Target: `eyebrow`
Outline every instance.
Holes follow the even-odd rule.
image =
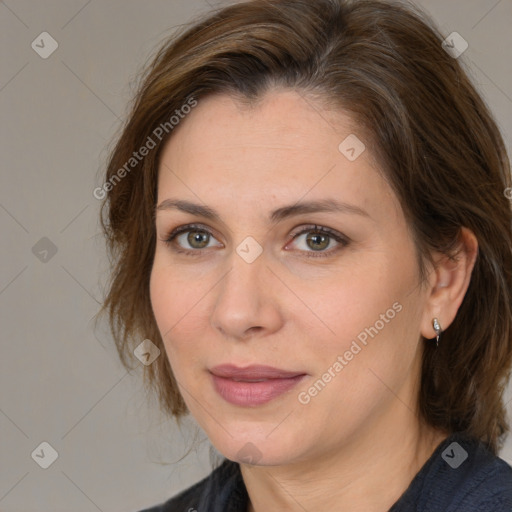
[[[358,206],[339,201],[332,199],[325,199],[316,201],[300,202],[295,204],[281,207],[271,212],[269,219],[270,223],[274,224],[287,218],[299,215],[320,212],[331,212],[360,215],[364,217],[371,218],[369,214]],[[194,215],[201,216],[214,221],[221,222],[220,214],[213,208],[184,200],[165,199],[156,207],[155,211],[170,210],[174,209]]]

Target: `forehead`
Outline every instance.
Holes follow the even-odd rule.
[[[191,199],[215,198],[219,204],[241,197],[252,198],[256,209],[265,201],[278,200],[284,202],[297,201],[303,197],[310,200],[321,199],[327,194],[339,196],[340,200],[357,202],[363,208],[388,210],[396,205],[388,186],[381,176],[360,132],[351,118],[346,113],[323,110],[320,104],[294,91],[271,91],[254,105],[241,104],[234,97],[226,95],[214,95],[198,100],[198,104],[175,130],[162,152],[159,171],[159,202],[170,194]],[[347,144],[353,146],[360,155],[355,160],[347,158]]]
[[[340,142],[347,136],[357,131],[354,123],[347,113],[326,111],[318,103],[302,94],[291,90],[275,90],[267,93],[256,102],[250,105],[226,94],[215,94],[199,100],[198,105],[180,124],[167,145],[167,149],[172,146],[172,151],[183,149],[191,150],[190,145],[194,145],[193,153],[199,155],[204,153],[243,147],[249,151],[251,147],[263,146],[268,149],[299,150],[303,153],[313,153],[317,155],[327,149],[336,151]],[[176,139],[180,139],[176,144],[172,141]]]

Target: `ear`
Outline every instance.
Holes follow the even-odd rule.
[[[478,242],[473,232],[464,226],[460,231],[459,242],[455,256],[451,259],[444,255],[440,255],[435,263],[435,267],[430,276],[425,307],[421,325],[421,335],[428,339],[434,338],[436,334],[433,328],[433,319],[437,318],[444,331],[453,321],[468,289],[472,273],[478,253]]]

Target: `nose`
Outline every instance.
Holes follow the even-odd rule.
[[[282,303],[280,297],[284,293],[282,284],[267,267],[268,264],[264,252],[254,261],[249,263],[233,251],[231,268],[220,282],[214,289],[216,294],[210,324],[226,338],[240,341],[255,337],[262,337],[277,331],[281,328],[283,321]]]

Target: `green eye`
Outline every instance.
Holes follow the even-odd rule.
[[[319,233],[313,234],[310,233],[306,238],[306,244],[314,250],[321,250],[326,249],[329,245],[330,239],[330,235],[318,234]]]
[[[194,231],[190,230],[186,238],[191,247],[198,249],[201,249],[207,246],[208,244],[210,234],[208,232],[201,230]]]
[[[340,233],[329,228],[315,225],[311,225],[303,228],[300,232],[292,235],[293,241],[295,241],[304,235],[307,235],[299,251],[305,254],[306,257],[326,257],[330,256],[335,252],[349,244],[349,239]],[[210,243],[214,238],[211,232],[203,226],[191,224],[179,227],[172,231],[163,241],[167,244],[172,246],[173,250],[179,253],[194,256],[203,254],[203,250],[211,246]],[[334,240],[334,248],[330,248]]]
[[[315,225],[304,228],[293,236],[294,241],[306,234],[305,243],[302,248],[298,248],[303,252],[305,252],[308,257],[326,257],[330,256],[339,249],[347,246],[349,242],[348,239],[339,233],[329,228],[328,228]],[[329,248],[333,239],[335,242],[335,247],[327,251],[325,249]]]

